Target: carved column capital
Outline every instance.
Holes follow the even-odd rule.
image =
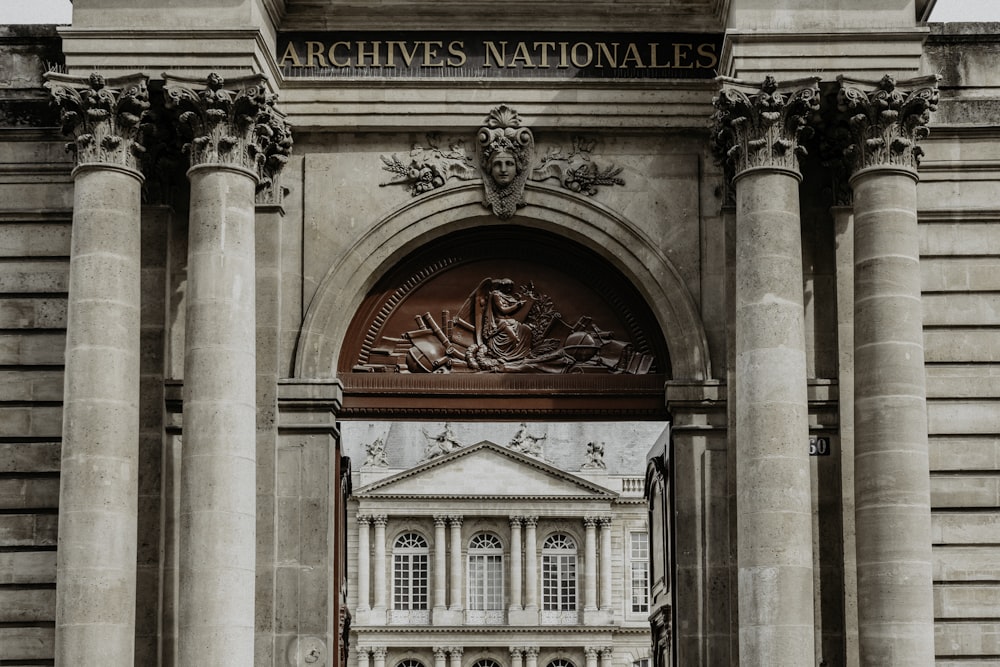
[[[457,526],[461,526],[463,522],[463,517],[459,515],[449,515],[448,519],[450,523],[453,527]]]
[[[523,650],[525,657],[533,658],[537,658],[539,654],[539,647],[525,647]]]
[[[434,515],[433,519],[435,527],[442,527],[446,525],[448,521],[449,517],[446,515]]]
[[[510,516],[509,519],[510,526],[513,530],[513,528],[520,528],[525,521],[524,517],[518,516]]]
[[[450,654],[453,658],[460,658],[463,654],[465,650],[461,647],[450,647],[448,650]]]
[[[371,515],[363,514],[358,513],[357,517],[357,521],[359,525],[369,525],[372,519]]]
[[[371,522],[376,526],[381,526],[383,527],[387,525],[388,517],[384,514],[379,515],[374,515],[370,517]]]
[[[712,138],[714,151],[733,177],[753,168],[781,169],[799,174],[797,157],[806,155],[806,151],[799,143],[812,132],[808,125],[810,118],[819,108],[818,77],[812,77],[779,83],[769,75],[760,85],[725,77],[719,77],[722,87],[718,96],[712,100],[716,110],[712,117]]]
[[[522,518],[525,527],[533,527],[537,526],[538,520],[538,516],[526,516]]]
[[[45,74],[45,86],[59,107],[63,133],[74,139],[66,148],[75,153],[77,165],[92,164],[112,165],[139,172],[139,158],[145,150],[140,141],[141,126],[150,107],[147,88],[147,78],[140,74],[107,79],[96,73],[84,78],[49,72]]]
[[[379,646],[375,647],[372,647],[371,652],[373,656],[377,659],[384,659],[387,655],[388,651],[387,647],[383,646]]]
[[[183,146],[190,159],[190,166],[217,165],[246,170],[261,184],[273,183],[274,176],[287,159],[291,146],[290,132],[282,114],[273,109],[277,96],[266,93],[262,74],[233,79],[228,82],[215,73],[202,80],[174,76],[164,73],[165,105],[176,112],[176,121],[182,135],[188,142]]]
[[[432,648],[432,650],[435,659],[445,659],[448,649],[445,647],[436,646]]]
[[[938,83],[941,77],[937,74],[899,81],[886,74],[880,81],[852,79],[844,76],[838,76],[837,107],[845,129],[843,156],[852,175],[863,169],[875,167],[893,167],[916,172],[923,150],[915,144],[928,135],[931,113],[936,110],[939,97]]]
[[[590,527],[596,527],[600,519],[599,517],[593,516],[586,516],[583,520],[584,526],[589,528]]]
[[[599,654],[600,649],[595,647],[586,647],[584,650],[585,656],[590,660],[596,660]]]
[[[510,647],[509,650],[512,660],[518,660],[521,658],[525,651],[524,647]]]

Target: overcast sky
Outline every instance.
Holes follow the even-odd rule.
[[[71,0],[0,0],[0,24],[35,23],[44,23],[67,24],[71,22]],[[949,21],[1000,21],[1000,0],[938,0],[931,20],[944,22]]]

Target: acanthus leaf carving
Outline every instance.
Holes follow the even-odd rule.
[[[798,172],[798,158],[806,155],[806,149],[799,143],[811,134],[810,120],[819,109],[819,78],[813,77],[779,83],[774,77],[768,76],[758,85],[726,77],[718,77],[723,87],[713,101],[716,110],[712,117],[712,145],[717,158],[731,169],[734,176],[753,168],[775,168]]]
[[[59,108],[63,132],[75,139],[66,148],[75,153],[77,165],[93,163],[119,166],[136,171],[140,171],[139,160],[145,149],[141,142],[141,126],[150,107],[146,76],[139,74],[121,77],[106,78],[95,72],[87,77],[77,77],[55,72],[46,72],[45,85]]]
[[[619,176],[624,169],[613,165],[601,168],[592,159],[591,153],[596,142],[575,136],[572,140],[572,149],[568,154],[557,148],[551,149],[543,156],[539,165],[532,170],[530,177],[532,181],[541,182],[555,177],[564,188],[591,196],[598,192],[597,186],[625,185],[625,181]]]
[[[262,75],[235,78],[227,82],[216,73],[211,73],[204,81],[163,74],[166,107],[174,110],[181,134],[188,140],[183,149],[189,156],[191,166],[217,164],[247,169],[260,180],[273,182],[274,177],[286,160],[291,147],[291,136],[283,116],[275,110],[276,96],[267,93]]]
[[[936,74],[900,81],[888,75],[877,82],[838,76],[837,106],[845,130],[843,140],[843,156],[851,173],[870,167],[891,166],[916,171],[924,151],[916,143],[929,134],[928,124],[939,100],[938,83],[942,77]]]

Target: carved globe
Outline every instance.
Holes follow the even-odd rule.
[[[570,356],[578,362],[584,362],[590,359],[596,354],[600,347],[593,335],[585,331],[577,331],[568,335],[563,350]]]

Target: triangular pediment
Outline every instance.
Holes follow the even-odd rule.
[[[491,442],[485,441],[427,461],[415,467],[356,490],[355,495],[359,497],[505,497],[612,499],[617,495],[612,491],[532,457],[508,449]]]

